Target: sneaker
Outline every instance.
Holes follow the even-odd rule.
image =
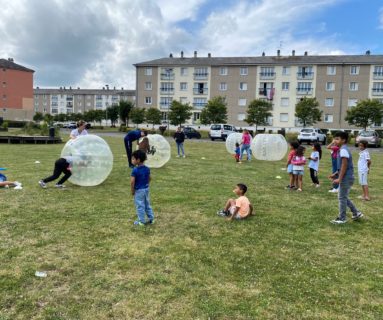
[[[332,189],[327,192],[332,193],[338,193],[338,189],[332,188],[334,189]]]
[[[344,224],[348,221],[344,220],[343,220],[338,217],[330,222],[333,224]]]
[[[222,217],[226,217],[230,214],[228,212],[223,210],[224,209],[222,209],[218,211],[217,214],[217,215]]]
[[[134,220],[134,225],[140,226],[144,226],[145,224],[140,221],[136,220],[135,222]]]
[[[46,183],[43,182],[43,180],[41,180],[37,183],[43,188],[47,188]]]
[[[297,191],[302,192],[302,189],[300,188],[298,188]]]
[[[181,156],[179,155],[175,156],[178,158]]]
[[[357,220],[363,217],[364,216],[362,212],[358,211],[360,212],[356,212],[358,213],[354,215],[352,217],[353,220]]]
[[[66,186],[62,184],[56,184],[55,186],[56,188],[60,188],[61,189],[66,188]]]
[[[154,221],[156,220],[152,219],[148,221],[147,224],[154,224]]]
[[[316,188],[320,188],[320,184],[316,184],[315,186]]]
[[[16,181],[15,180],[14,185],[17,187],[22,187],[22,184],[20,182]]]
[[[183,158],[186,158],[185,154],[184,156],[183,154]]]
[[[285,188],[286,189],[290,189],[294,186],[287,185]]]

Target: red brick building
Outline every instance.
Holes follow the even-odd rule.
[[[10,59],[0,59],[0,117],[2,117],[6,120],[21,120],[32,119],[34,112],[33,75],[35,71],[14,63],[13,59],[9,58]]]

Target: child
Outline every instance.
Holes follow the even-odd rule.
[[[315,187],[320,187],[319,178],[318,180],[319,163],[322,156],[322,154],[321,145],[318,143],[314,143],[313,148],[312,146],[313,151],[310,156],[309,166],[311,179]]]
[[[248,130],[246,129],[243,130],[241,145],[241,155],[240,160],[242,160],[243,154],[245,151],[247,154],[247,161],[251,161],[251,136]]]
[[[370,171],[371,161],[369,152],[367,150],[368,143],[365,141],[361,141],[359,144],[360,154],[359,152],[358,168],[359,182],[362,187],[363,192],[363,196],[360,196],[359,198],[366,201],[370,201],[368,185],[368,175]]]
[[[44,179],[43,179],[38,182],[41,187],[45,189],[46,187],[47,189],[47,183],[57,179],[60,177],[61,173],[64,173],[64,176],[56,183],[55,187],[58,188],[65,188],[64,182],[71,176],[71,169],[73,162],[73,157],[71,156],[65,156],[56,160],[54,168],[53,175]]]
[[[354,170],[353,166],[352,155],[347,146],[348,136],[348,132],[336,132],[334,139],[336,145],[340,147],[338,158],[338,165],[339,171],[335,173],[330,176],[335,184],[339,184],[338,200],[339,202],[339,216],[335,219],[330,222],[336,224],[342,224],[346,223],[346,211],[348,206],[352,212],[352,219],[355,220],[360,219],[363,215],[355,206],[349,198],[349,194],[352,186],[354,182]]]
[[[184,148],[185,134],[181,128],[182,127],[178,127],[177,130],[174,135],[174,138],[176,142],[177,148],[177,153],[178,151],[177,157],[181,157],[181,155],[184,159],[186,157],[185,155]]]
[[[10,187],[14,187],[16,189],[22,189],[22,184],[20,182],[16,181],[8,181],[6,176],[2,174],[0,174],[0,187],[8,188]]]
[[[288,186],[285,188],[290,189],[294,189],[295,187],[295,177],[293,174],[293,166],[291,162],[293,157],[295,156],[296,150],[299,146],[299,143],[295,141],[290,143],[290,152],[289,152],[286,166],[287,168],[287,173],[289,174],[290,178],[290,182]]]
[[[247,191],[247,186],[241,183],[238,183],[233,191],[238,197],[237,199],[229,199],[226,203],[225,208],[216,213],[221,216],[228,217],[227,220],[240,219],[245,219],[253,214],[253,207],[249,200],[245,195]]]
[[[296,151],[295,156],[293,157],[291,162],[293,166],[293,174],[298,178],[296,178],[298,190],[300,192],[302,192],[303,181],[304,167],[305,163],[306,165],[306,158],[304,157],[304,153],[305,149],[303,146],[299,146]]]
[[[235,147],[235,158],[237,163],[242,163],[241,160],[241,153],[240,144],[237,142],[235,145],[236,149]]]
[[[147,136],[144,136],[141,140],[138,145],[138,149],[144,151],[147,155],[150,151],[150,147],[149,140]]]
[[[143,150],[138,150],[132,153],[132,162],[135,167],[133,169],[131,175],[131,193],[134,197],[138,220],[134,221],[134,225],[144,226],[146,223],[153,224],[154,222],[154,214],[152,208],[150,204],[149,191],[149,186],[151,178],[150,174],[150,170],[147,166],[143,165],[147,158],[146,154]],[[148,222],[145,221],[145,213],[148,218]]]
[[[337,160],[340,148],[335,144],[335,141],[332,141],[327,147],[327,149],[331,150],[332,169],[332,174],[333,174],[338,171],[338,166],[337,168],[338,162],[338,160]],[[332,189],[329,190],[330,193],[338,193],[338,188],[339,186],[335,184],[334,183]]]

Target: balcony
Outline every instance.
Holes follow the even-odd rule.
[[[207,104],[207,102],[194,102],[193,105],[194,109],[203,109]]]
[[[160,102],[160,109],[165,110],[169,110],[170,108],[171,103],[165,102]]]
[[[376,80],[382,80],[383,78],[383,72],[373,72],[373,79]]]
[[[271,80],[275,79],[276,73],[274,72],[261,72],[260,75],[260,79],[263,80]]]
[[[383,87],[381,88],[372,88],[372,95],[375,96],[383,96]]]
[[[297,88],[296,90],[296,94],[299,95],[312,95],[313,93],[313,88]]]
[[[297,79],[300,80],[312,80],[314,77],[314,72],[297,72]]]
[[[204,87],[205,88],[193,88],[193,94],[196,95],[207,95],[208,93],[208,88]]]
[[[174,94],[174,88],[160,88],[160,93],[166,95],[170,95]]]
[[[161,73],[161,80],[174,80],[175,74],[173,73]]]
[[[207,73],[194,73],[193,76],[194,76],[194,80],[206,80],[208,79],[208,75],[210,74]]]

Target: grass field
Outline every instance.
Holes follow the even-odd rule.
[[[383,319],[383,226],[382,217],[383,153],[372,153],[373,167],[370,177],[371,202],[354,201],[367,217],[361,221],[335,227],[328,222],[337,216],[337,197],[327,192],[329,185],[325,178],[330,169],[329,153],[325,152],[321,167],[320,178],[323,183],[321,189],[312,189],[306,172],[303,194],[284,190],[287,180],[283,162],[254,162],[236,165],[221,143],[186,141],[187,159],[173,158],[164,168],[153,170],[152,203],[157,217],[155,225],[138,228],[134,227],[135,212],[129,190],[129,176],[121,138],[106,138],[115,155],[114,169],[107,181],[98,187],[83,188],[69,184],[68,190],[41,189],[36,182],[51,173],[54,161],[60,153],[62,145],[0,145],[1,166],[9,168],[6,175],[25,184],[22,191],[0,189],[0,319],[263,319]],[[232,194],[233,185],[244,181],[249,187],[248,195],[256,210],[256,216],[246,221],[227,222],[215,213]],[[34,274],[36,270],[48,272],[47,278],[37,278]],[[359,186],[355,186],[350,197],[355,199],[359,193]],[[284,180],[275,179],[279,174]]]

